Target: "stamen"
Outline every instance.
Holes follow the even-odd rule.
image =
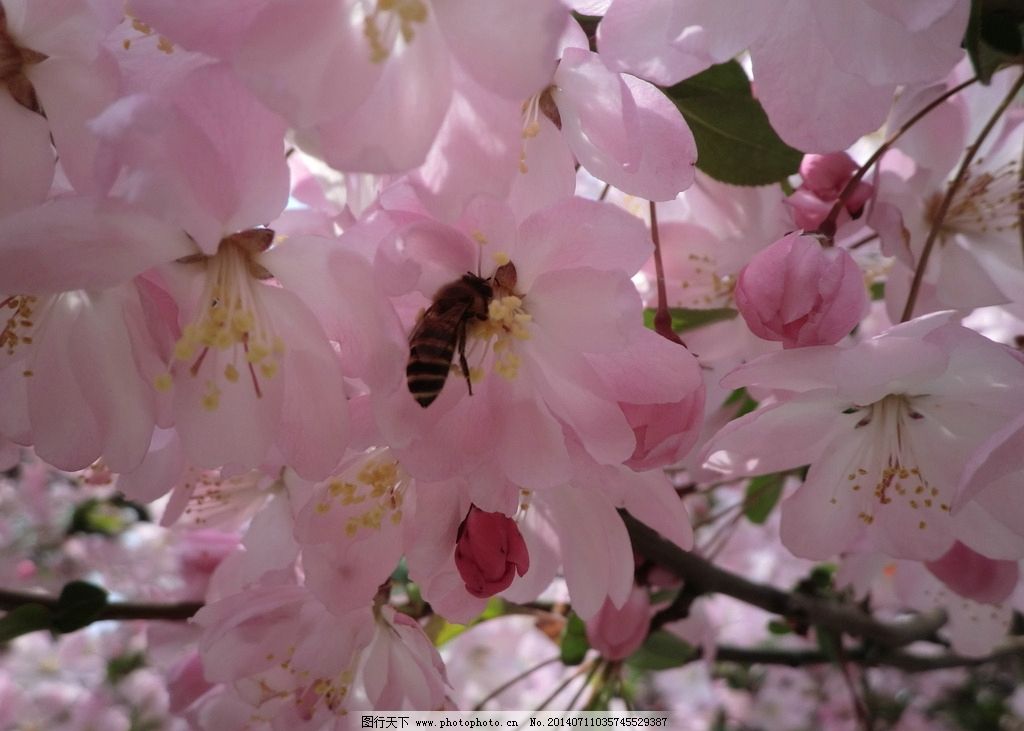
[[[196,319],[185,327],[173,351],[174,360],[192,362],[187,372],[193,377],[198,377],[210,351],[231,351],[233,355],[229,362],[215,370],[202,397],[203,407],[210,409],[218,408],[220,394],[219,379],[229,385],[239,383],[238,355],[239,345],[250,376],[253,390],[257,398],[264,396],[260,380],[275,377],[284,352],[284,342],[274,331],[269,318],[263,310],[259,288],[264,286],[252,277],[251,252],[235,243],[237,235],[223,239],[216,255],[206,259],[207,271],[206,282],[201,301],[208,304],[200,309]]]
[[[415,26],[426,21],[429,13],[427,5],[421,0],[378,0],[375,9],[364,17],[364,34],[370,46],[371,62],[381,63],[390,57],[399,37],[407,47],[415,38]]]

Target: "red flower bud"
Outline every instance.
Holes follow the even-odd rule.
[[[526,545],[514,520],[500,513],[483,511],[472,505],[458,530],[455,552],[455,563],[469,593],[480,598],[490,597],[509,587],[516,573],[522,577],[529,569],[529,557]]]

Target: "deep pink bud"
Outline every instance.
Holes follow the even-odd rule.
[[[837,152],[823,155],[813,154],[805,155],[798,170],[803,180],[801,187],[808,189],[823,200],[835,200],[859,166],[846,152]]]
[[[510,586],[516,573],[521,577],[529,570],[529,557],[526,545],[515,521],[501,513],[482,511],[473,504],[458,530],[455,552],[455,563],[469,593],[477,597],[484,598],[497,594]]]
[[[803,180],[797,191],[786,199],[786,203],[791,209],[797,226],[806,230],[815,230],[827,216],[839,196],[858,168],[857,164],[845,151],[822,155],[810,154],[804,156],[799,170]],[[840,217],[840,222],[858,214],[871,195],[872,186],[861,180],[844,202],[845,215]]]
[[[1019,576],[1017,561],[991,559],[977,553],[957,540],[948,552],[938,559],[925,564],[928,570],[952,591],[961,596],[979,602],[997,604],[1008,598],[1013,592],[1017,584]]]
[[[763,339],[781,341],[786,348],[816,345],[834,344],[847,335],[866,313],[869,305],[862,272],[847,251],[837,247],[823,248],[814,237],[796,233],[789,234],[755,255],[739,276],[735,291],[736,304],[752,332]]]
[[[651,618],[650,603],[647,591],[635,585],[629,597],[621,608],[616,608],[609,598],[605,602],[597,615],[586,623],[587,636],[591,645],[600,652],[603,657],[610,660],[621,660],[633,654],[644,641],[648,633]]]

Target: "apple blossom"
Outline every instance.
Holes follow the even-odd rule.
[[[455,563],[469,593],[479,597],[488,597],[507,588],[516,574],[523,577],[529,569],[529,554],[525,543],[514,521],[500,513],[482,511],[473,504],[459,527],[455,549]]]

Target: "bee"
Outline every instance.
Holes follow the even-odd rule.
[[[455,352],[458,351],[459,363],[471,396],[472,386],[465,350],[469,327],[475,321],[486,321],[496,285],[502,291],[513,291],[516,281],[515,266],[510,262],[501,266],[490,279],[468,272],[458,280],[445,285],[436,293],[430,306],[421,316],[409,338],[410,352],[406,370],[409,391],[420,405],[426,408],[438,397],[447,379]]]

